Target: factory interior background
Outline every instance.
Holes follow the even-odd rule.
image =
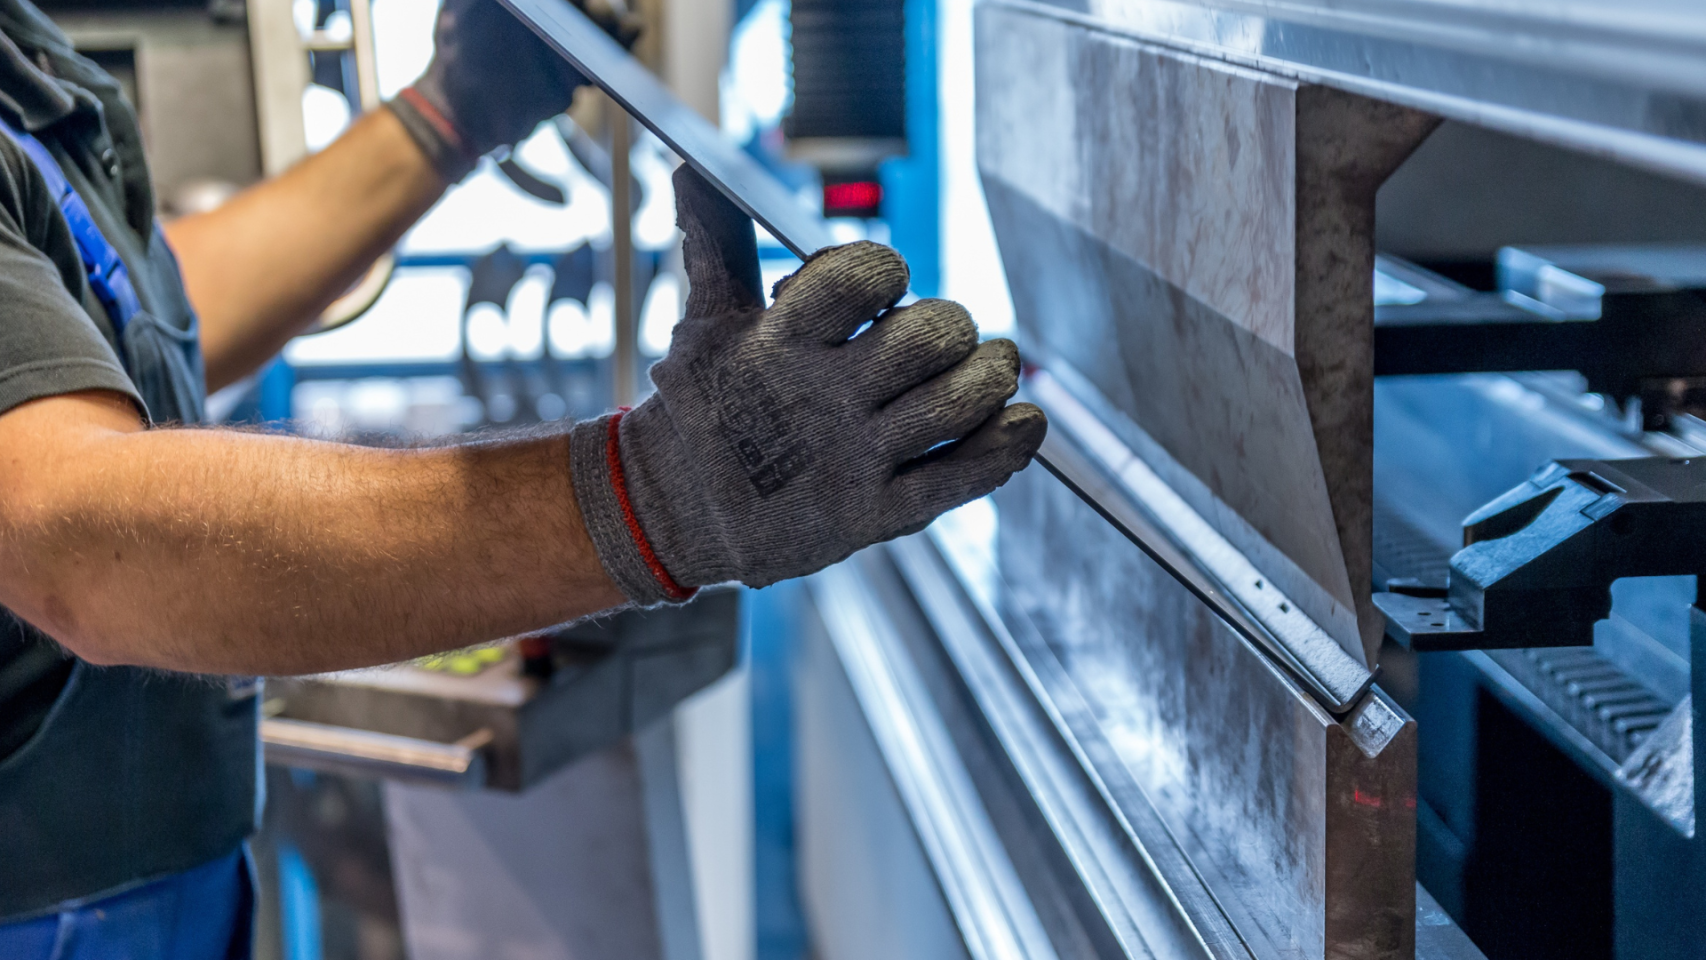
[[[1706,15],[1697,0],[1272,3],[1236,0],[635,0],[645,30],[630,53],[706,126],[814,216],[834,243],[873,239],[906,256],[913,296],[959,300],[986,337],[1014,337],[1025,357],[1022,393],[1049,413],[1047,456],[996,493],[802,581],[712,591],[686,607],[618,617],[358,675],[268,679],[262,709],[267,762],[256,955],[264,960],[880,960],[1109,958],[1309,960],[1653,960],[1706,956],[1706,865],[1694,819],[1693,654],[1706,646],[1696,578],[1706,554],[1706,213]],[[207,402],[212,421],[365,444],[398,445],[594,416],[645,397],[688,294],[670,175],[683,158],[594,84],[572,107],[456,184],[312,333]],[[41,5],[137,102],[165,216],[203,211],[326,144],[419,76],[433,54],[434,0],[55,0]],[[759,226],[766,289],[802,261]],[[311,736],[352,729],[348,757]]]

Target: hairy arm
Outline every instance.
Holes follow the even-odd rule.
[[[209,213],[180,218],[164,228],[178,259],[187,291],[200,317],[209,390],[238,380],[267,361],[336,299],[443,194],[446,184],[391,110],[374,110],[363,116],[339,140],[278,177],[256,185]]]
[[[0,415],[0,602],[88,660],[209,673],[293,674],[379,664],[541,628],[618,605],[625,599],[605,575],[582,522],[572,488],[566,435],[519,436],[427,449],[385,450],[218,429],[143,430],[131,403],[116,394],[84,393],[33,401]]]

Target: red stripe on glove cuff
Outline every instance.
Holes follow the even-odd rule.
[[[468,149],[465,144],[465,140],[453,124],[428,100],[411,85],[399,92],[398,97],[407,100],[436,131],[456,150],[465,154]]]
[[[608,423],[606,457],[612,486],[630,534],[643,560],[670,600],[681,602],[694,597],[698,588],[685,588],[675,581],[658,558],[639,524],[629,496],[621,463],[619,445],[619,424],[626,411],[622,410],[612,415]]]

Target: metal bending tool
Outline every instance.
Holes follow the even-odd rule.
[[[597,85],[694,169],[801,260],[833,243],[825,224],[750,156],[727,141],[715,128],[670,93],[659,80],[573,4],[564,0],[499,0],[590,81]],[[1175,542],[1155,524],[1138,520],[1146,510],[1129,491],[1104,497],[1093,492],[1120,486],[1086,460],[1071,455],[1063,459],[1041,451],[1034,458],[1254,644],[1283,666],[1323,707],[1338,715],[1348,711],[1368,689],[1373,674],[1334,648],[1322,663],[1321,651],[1297,651],[1277,639],[1202,563],[1190,561],[1190,548]],[[1051,451],[1061,449],[1058,443],[1045,445]]]
[[[1706,574],[1706,542],[1698,533],[1706,524],[1706,458],[1653,457],[1624,460],[1559,460],[1544,466],[1525,482],[1474,512],[1463,523],[1465,546],[1451,557],[1447,584],[1398,584],[1374,597],[1393,639],[1418,651],[1576,646],[1592,646],[1594,623],[1610,616],[1612,582],[1627,577]]]

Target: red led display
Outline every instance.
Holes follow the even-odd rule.
[[[878,211],[882,197],[882,189],[879,183],[872,181],[852,181],[825,184],[823,188],[824,212],[826,216],[872,216]]]

